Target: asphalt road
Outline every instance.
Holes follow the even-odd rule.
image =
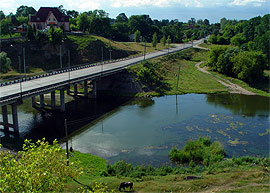
[[[145,60],[143,56],[138,57],[121,61],[109,63],[102,65],[93,66],[88,68],[80,69],[69,72],[53,75],[46,77],[35,79],[27,81],[21,83],[17,83],[5,86],[0,87],[0,102],[1,104],[1,99],[16,95],[20,94],[22,90],[22,92],[26,92],[30,91],[34,89],[41,89],[48,86],[56,84],[60,84],[65,82],[69,80],[74,80],[80,77],[89,76],[89,75],[104,72],[104,73],[118,68],[124,68],[135,63]],[[192,44],[174,44],[175,47],[169,49],[169,53],[179,51],[192,46]],[[148,53],[145,57],[147,59],[149,59],[157,57],[168,54],[168,49],[164,50],[152,53]],[[192,42],[195,45],[202,43],[203,39]]]

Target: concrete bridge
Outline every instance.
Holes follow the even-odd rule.
[[[0,105],[2,109],[2,120],[0,123],[0,130],[15,135],[19,135],[19,130],[17,106],[22,103],[25,98],[32,98],[32,106],[43,108],[48,106],[52,109],[58,109],[62,112],[65,112],[65,90],[68,94],[72,92],[75,97],[79,94],[77,87],[78,84],[83,84],[83,92],[83,96],[88,97],[96,97],[97,93],[97,80],[100,80],[104,77],[110,76],[110,75],[121,72],[128,67],[140,62],[145,59],[150,59],[179,51],[193,46],[202,43],[203,39],[191,43],[181,44],[175,44],[173,48],[162,50],[144,55],[140,55],[135,57],[131,57],[107,62],[103,62],[95,64],[81,66],[54,72],[40,76],[36,76],[25,78],[8,83],[0,84]],[[60,90],[60,106],[56,106],[56,98],[55,91]],[[44,103],[44,94],[50,94],[51,102],[49,105]],[[8,119],[8,107],[10,107],[12,112],[12,121]],[[39,103],[36,102],[36,97],[39,97]],[[73,91],[69,91],[71,86],[73,87]],[[89,89],[89,84],[92,87]]]

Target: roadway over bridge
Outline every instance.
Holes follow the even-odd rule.
[[[179,51],[193,46],[202,43],[203,39],[192,42],[194,43],[178,44],[174,44],[173,48],[162,50],[144,55],[107,62],[103,62],[91,65],[87,65],[54,72],[42,76],[32,77],[26,79],[13,81],[12,83],[0,84],[0,105],[2,108],[2,122],[0,122],[0,126],[3,126],[5,132],[10,132],[9,128],[14,128],[12,132],[17,133],[19,132],[17,108],[17,105],[27,98],[32,98],[32,106],[36,105],[35,97],[39,95],[40,99],[39,105],[42,109],[45,106],[44,101],[44,94],[51,93],[51,105],[49,105],[52,109],[59,108],[63,113],[65,110],[65,102],[64,91],[69,89],[70,85],[74,85],[74,95],[77,95],[77,84],[83,82],[84,84],[84,95],[88,96],[88,81],[92,81],[93,88],[91,93],[95,98],[96,94],[96,84],[95,80],[116,73],[118,73],[130,66],[140,62],[146,59],[150,59]],[[60,107],[56,107],[55,100],[55,91],[60,89]],[[9,123],[8,119],[7,108],[10,104],[12,108],[12,116],[13,122]]]

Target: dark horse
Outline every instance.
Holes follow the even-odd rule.
[[[128,188],[128,186],[130,190],[133,189],[133,183],[131,182],[122,182],[119,187],[119,191],[121,191],[122,187],[125,191],[125,188]]]

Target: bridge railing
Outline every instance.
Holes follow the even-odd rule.
[[[122,58],[118,59],[95,63],[86,63],[70,67],[71,68],[67,67],[61,69],[57,69],[52,71],[36,74],[28,74],[21,76],[13,78],[12,80],[8,79],[3,79],[1,83],[0,81],[0,87],[18,83],[21,82],[29,81],[35,79],[46,77],[54,75],[72,71],[82,69],[100,65],[117,62],[140,57],[145,55],[143,54],[138,54],[140,55],[125,57],[127,58]],[[145,54],[147,55],[153,53],[159,52],[161,51],[165,51],[168,49],[164,49],[162,50],[158,50],[154,52],[148,53]],[[165,52],[165,54],[160,55],[160,56],[168,54]],[[171,50],[171,54],[172,53],[175,51]]]

